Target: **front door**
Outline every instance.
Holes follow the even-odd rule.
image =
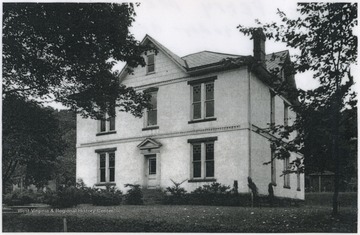
[[[158,185],[157,173],[158,169],[157,164],[157,159],[155,154],[153,155],[148,155],[147,158],[147,181],[148,188],[156,188]]]

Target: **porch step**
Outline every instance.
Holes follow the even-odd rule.
[[[164,192],[160,189],[151,189],[143,188],[142,190],[143,196],[143,200],[145,205],[149,205],[162,204],[164,199]]]

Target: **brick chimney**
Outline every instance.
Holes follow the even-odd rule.
[[[261,63],[266,69],[265,54],[266,56],[265,49],[265,42],[266,38],[262,28],[257,28],[253,33],[253,51],[255,60],[259,63]]]

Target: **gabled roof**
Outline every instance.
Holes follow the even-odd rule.
[[[152,36],[146,35],[142,41],[141,44],[145,44],[149,42],[150,41],[160,50],[164,53],[177,64],[182,68],[182,69],[187,67],[185,61],[183,60],[178,56],[174,53],[172,52],[160,43],[151,37]]]
[[[174,53],[150,36],[146,35],[142,41],[141,44],[145,45],[151,42],[156,48],[162,52],[180,68],[185,72],[190,74],[203,73],[229,68],[228,64],[224,61],[229,58],[232,59],[240,59],[236,66],[245,65],[255,62],[252,56],[247,56],[231,54],[208,51],[203,51],[195,53],[180,57]],[[266,55],[266,69],[270,71],[277,68],[282,69],[284,60],[289,60],[289,53],[286,49],[286,51],[282,51],[273,53]],[[120,76],[125,73],[125,66],[122,71]]]
[[[269,71],[279,68],[279,69],[283,67],[283,63],[288,59],[289,59],[289,51],[287,50],[284,51],[276,52],[269,54],[268,54],[265,56],[266,66]]]
[[[218,63],[227,58],[234,58],[243,57],[239,55],[237,55],[220,53],[216,52],[208,51],[202,51],[196,53],[190,54],[180,58],[187,62],[187,64],[190,69],[192,68],[214,64]]]

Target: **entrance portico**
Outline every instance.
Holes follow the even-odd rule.
[[[147,138],[144,140],[137,146],[140,150],[140,151],[144,158],[144,184],[143,186],[149,189],[153,189],[158,188],[160,187],[161,169],[160,148],[162,144],[155,140],[150,138]]]

